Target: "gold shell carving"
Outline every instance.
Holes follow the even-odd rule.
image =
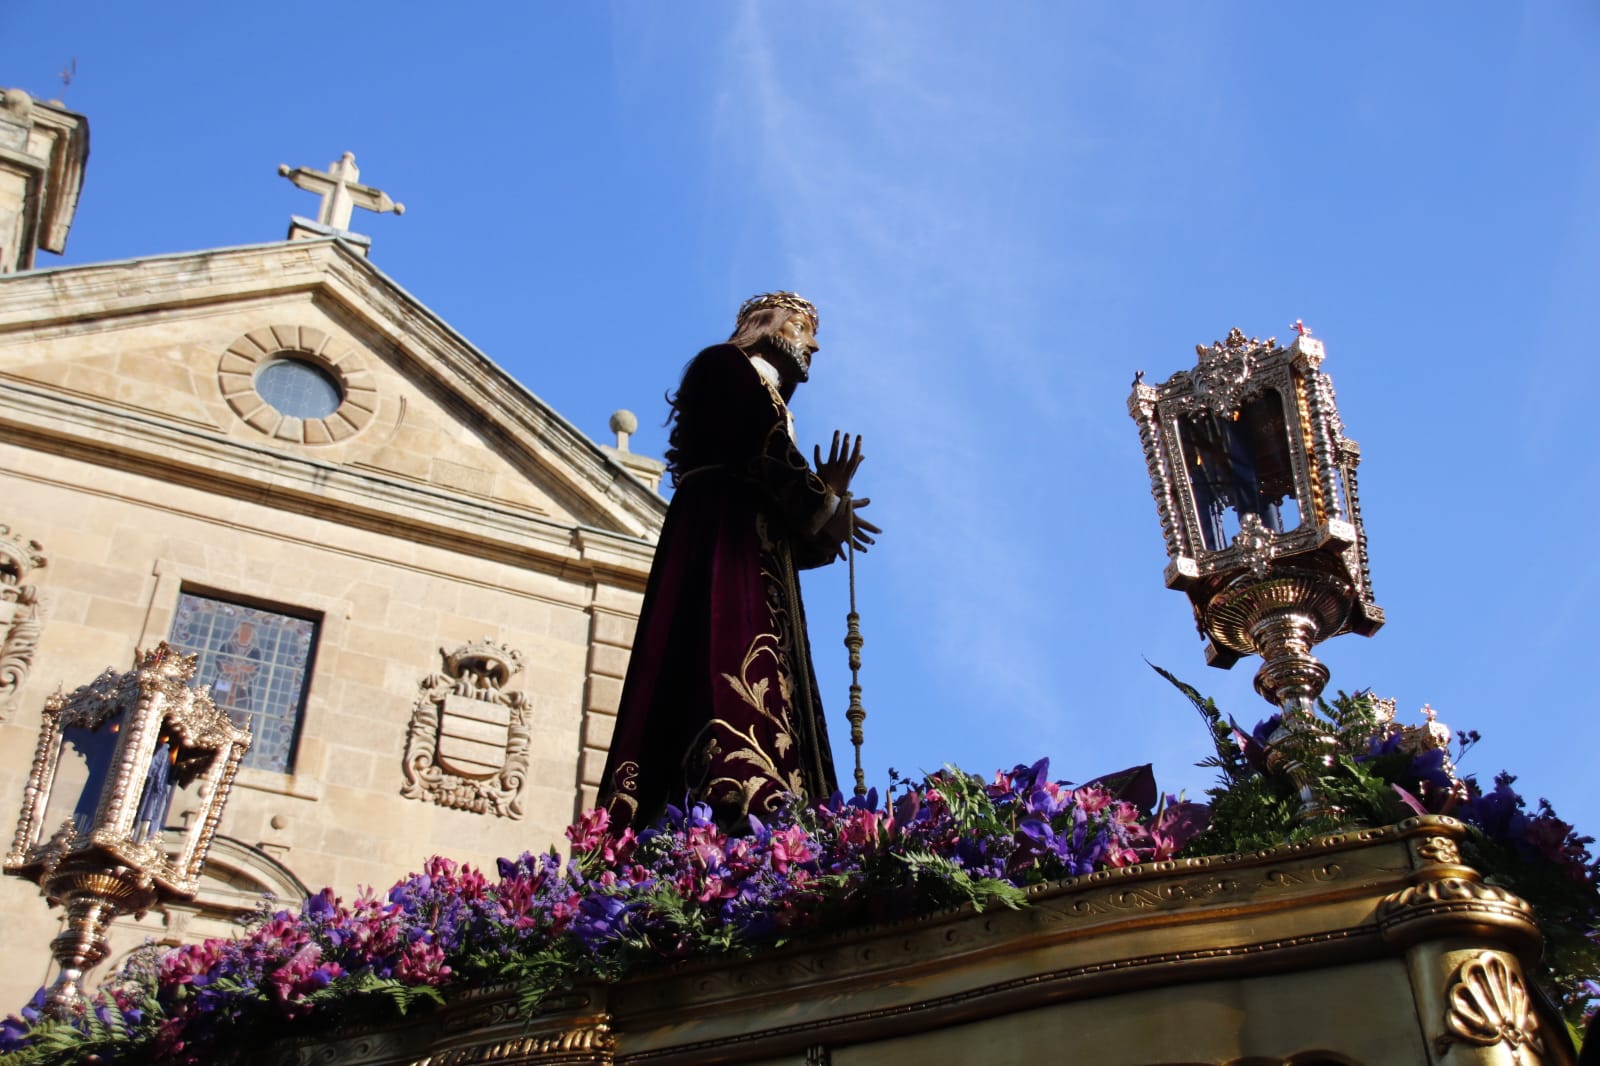
[[[1505,1043],[1511,1052],[1513,1061],[1522,1064],[1524,1047],[1541,1056],[1544,1049],[1538,1031],[1538,1022],[1531,1009],[1527,992],[1521,977],[1512,965],[1495,952],[1483,952],[1459,966],[1448,992],[1445,1019],[1446,1033],[1438,1038],[1437,1049],[1441,1055],[1455,1042],[1484,1047]]]

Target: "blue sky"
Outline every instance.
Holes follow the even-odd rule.
[[[1035,5],[800,3],[341,5],[8,5],[0,13],[0,83],[61,96],[56,70],[78,59],[64,102],[91,118],[94,151],[65,264],[274,240],[316,201],[275,175],[277,163],[322,167],[350,149],[367,179],[408,205],[404,218],[359,216],[377,264],[569,419],[601,440],[617,406],[640,414],[635,449],[660,454],[665,393],[696,349],[725,337],[740,299],[773,287],[799,290],[821,306],[823,351],[795,410],[803,441],[842,427],[865,434],[869,459],[857,480],[886,536],[859,568],[870,777],[957,762],[980,773],[1050,754],[1057,774],[1078,779],[1150,759],[1167,788],[1204,789],[1207,736],[1192,711],[1142,660],[1184,675],[1247,723],[1264,714],[1248,660],[1226,673],[1206,668],[1184,597],[1161,586],[1164,553],[1126,394],[1135,369],[1161,381],[1231,327],[1280,338],[1301,317],[1325,340],[1347,430],[1363,446],[1362,491],[1384,631],[1322,645],[1336,687],[1373,689],[1487,737],[1464,767],[1487,776],[1505,766],[1582,828],[1600,830],[1584,803],[1600,737],[1592,673],[1600,560],[1585,337],[1600,284],[1600,7],[1555,0],[1533,4],[1367,5],[1320,11],[1280,4]],[[846,760],[843,567],[807,576],[808,616],[841,763]]]

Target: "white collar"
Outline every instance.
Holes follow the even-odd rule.
[[[749,360],[758,373],[766,382],[770,386],[775,389],[780,388],[782,383],[781,376],[774,366],[761,355],[749,355]]]
[[[752,365],[768,387],[774,403],[783,415],[786,430],[791,442],[795,442],[796,438],[792,413],[783,399],[781,391],[782,379],[775,367],[761,355],[751,355],[749,358]]]

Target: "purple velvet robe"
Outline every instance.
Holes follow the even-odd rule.
[[[646,592],[599,797],[615,824],[645,825],[671,804],[706,801],[725,825],[771,812],[784,793],[822,799],[836,790],[835,774],[808,644],[796,569],[821,565],[835,558],[834,546],[819,530],[840,503],[810,468],[789,435],[786,396],[767,384],[740,348],[725,344],[706,349],[689,365],[678,394],[677,488],[670,504]]]

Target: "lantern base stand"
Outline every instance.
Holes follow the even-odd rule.
[[[1306,823],[1333,813],[1313,785],[1315,768],[1329,766],[1331,739],[1315,708],[1329,678],[1328,669],[1310,653],[1315,644],[1341,630],[1354,601],[1348,582],[1317,571],[1283,571],[1259,580],[1244,579],[1219,595],[1207,613],[1206,626],[1215,644],[1241,654],[1259,654],[1264,661],[1255,678],[1255,690],[1281,711],[1280,725],[1268,739],[1268,765],[1289,775],[1301,799],[1297,820]]]
[[[123,866],[91,868],[82,865],[85,857],[73,860],[70,868],[58,868],[45,887],[49,899],[66,907],[66,929],[51,941],[51,952],[61,971],[46,997],[45,1011],[60,1020],[80,1015],[87,1005],[82,986],[83,976],[109,953],[107,931],[112,921],[123,913],[141,913],[155,902],[156,893],[149,877]]]

